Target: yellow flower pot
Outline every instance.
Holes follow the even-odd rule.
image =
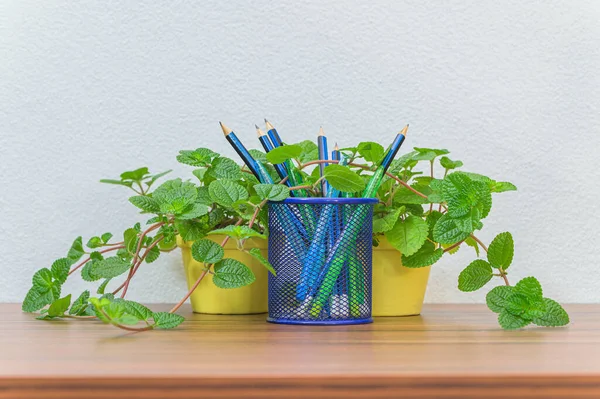
[[[415,268],[407,268],[402,265],[401,254],[383,237],[378,246],[373,248],[373,263],[372,267],[373,287],[372,293],[373,299],[373,316],[402,316],[417,315],[421,312],[431,267]]]
[[[201,282],[190,298],[193,311],[197,313],[214,314],[243,314],[266,313],[268,309],[268,270],[249,254],[237,250],[235,240],[231,239],[224,248],[224,257],[236,259],[250,268],[256,277],[256,281],[250,285],[239,288],[231,289],[218,288],[212,281],[212,275],[207,275]],[[188,288],[192,287],[201,274],[204,268],[203,264],[194,260],[191,254],[191,247],[194,242],[185,242],[178,236],[177,245],[181,248]],[[248,239],[245,245],[245,249],[259,248],[266,259],[267,256],[267,241],[258,239]],[[220,244],[224,237],[214,235],[206,238]]]

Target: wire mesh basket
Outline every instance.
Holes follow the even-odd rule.
[[[356,324],[372,322],[371,312],[372,298],[372,219],[373,207],[377,200],[369,198],[293,198],[269,203],[269,260],[277,273],[269,276],[269,321],[273,323],[326,325],[335,324]]]

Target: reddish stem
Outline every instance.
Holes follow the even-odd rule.
[[[199,277],[194,284],[189,290],[187,294],[168,312],[173,313],[177,311],[187,300],[196,289],[204,277],[208,274],[210,268],[210,264],[203,272]],[[226,236],[220,245],[223,247],[226,245],[230,238],[229,236]],[[242,218],[234,225],[238,226],[242,224],[243,220]]]
[[[69,271],[68,275],[70,275],[73,273],[89,261],[92,259],[89,257],[83,261]],[[124,248],[124,246],[120,245],[120,246],[108,248],[97,252],[102,253],[106,253],[112,251],[118,250]]]
[[[133,265],[129,272],[127,279],[125,282],[124,288],[120,298],[123,298],[125,296],[131,279],[133,276],[134,267],[139,257],[139,253],[141,249],[145,236],[150,232],[164,225],[164,222],[160,222],[155,224],[151,226],[143,232],[141,233],[136,250],[134,254]]]
[[[132,272],[130,273],[130,277],[112,294],[115,294],[123,288],[125,288],[121,296],[122,299],[125,296],[129,283],[151,250],[163,240],[162,238],[149,245],[143,255],[139,259],[132,267]]]

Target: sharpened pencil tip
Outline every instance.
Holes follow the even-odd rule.
[[[319,136],[325,136],[324,130],[323,129],[321,125],[318,135]]]
[[[264,119],[266,125],[267,129],[267,130],[271,130],[275,128],[273,126],[265,117]]]
[[[256,124],[255,123],[255,127],[257,130],[260,129],[258,125]]]
[[[219,123],[225,136],[229,135],[232,131],[231,129],[230,129],[226,126],[220,121],[219,122]]]
[[[407,132],[409,125],[407,124],[401,131],[399,134],[401,134],[405,136],[405,137],[407,136]]]
[[[339,148],[337,143],[335,143],[334,150],[335,151],[339,151]]]
[[[256,125],[255,125],[258,138],[259,137],[261,137],[267,135]]]

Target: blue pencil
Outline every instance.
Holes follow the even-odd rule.
[[[318,137],[317,139],[319,160],[328,160],[327,139],[325,135],[322,126],[319,131]],[[322,193],[323,197],[328,196],[328,184],[326,180],[327,179],[323,179],[321,183],[322,189]],[[324,169],[329,164],[325,163],[320,163],[319,166],[320,176],[322,177],[324,174]]]
[[[266,153],[268,153],[274,148],[268,136],[256,125],[255,125],[258,137],[261,144]],[[288,177],[286,170],[283,164],[273,164],[279,176],[282,180]],[[287,186],[291,187],[291,182],[288,178],[285,183]],[[293,193],[289,193],[292,195],[293,197]]]

